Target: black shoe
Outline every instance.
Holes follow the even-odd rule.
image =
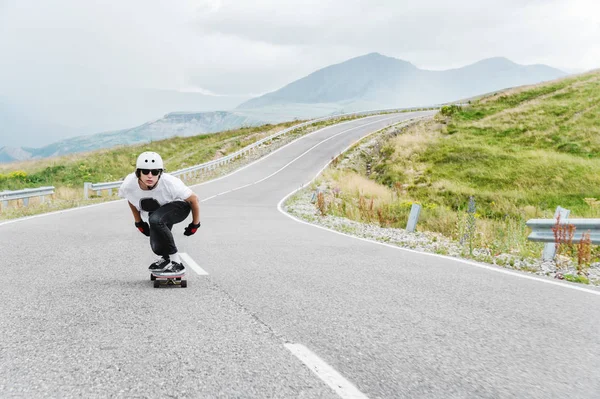
[[[180,263],[172,261],[159,274],[162,276],[176,275],[180,275],[185,274],[186,269],[184,265]]]
[[[153,273],[160,272],[164,271],[170,264],[170,260],[167,258],[161,257],[149,266],[148,270]]]

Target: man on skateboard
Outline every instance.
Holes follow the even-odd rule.
[[[192,222],[185,228],[184,235],[189,236],[195,234],[200,225],[200,210],[198,198],[195,193],[178,178],[165,172],[162,158],[155,152],[143,152],[137,159],[135,172],[128,175],[124,180],[119,190],[119,196],[128,200],[128,204],[134,217],[135,227],[143,234],[150,237],[150,244],[152,251],[160,257],[149,266],[149,271],[163,276],[176,275],[181,275],[185,273],[185,267],[182,262],[171,231],[173,225],[184,221],[192,212]],[[147,222],[141,217],[147,215]]]

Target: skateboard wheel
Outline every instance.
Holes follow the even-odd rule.
[[[152,274],[151,273],[150,279],[151,281],[155,281],[156,280],[156,276]]]
[[[181,280],[181,286],[182,288],[186,288],[187,286],[187,280]]]
[[[160,282],[158,280],[154,280],[154,288],[159,288],[160,286]]]

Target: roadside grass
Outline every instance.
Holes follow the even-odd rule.
[[[203,134],[187,137],[177,137],[131,146],[122,146],[89,152],[24,162],[0,165],[0,190],[15,190],[46,185],[73,187],[82,187],[84,182],[106,182],[121,180],[134,169],[137,157],[142,151],[151,150],[160,153],[168,170],[175,170],[202,163],[227,155],[267,136],[300,122],[287,122],[283,124],[244,128],[211,134]]]
[[[420,122],[406,128],[387,129],[366,145],[357,146],[346,154],[319,178],[318,187],[324,187],[322,205],[329,214],[388,227],[405,228],[413,202],[423,205],[417,229],[440,233],[449,238],[484,249],[492,256],[507,252],[522,257],[539,257],[543,245],[526,240],[529,231],[524,222],[531,218],[552,218],[557,205],[570,209],[572,217],[598,217],[600,208],[600,71],[525,88],[516,89],[482,98],[465,107],[447,107],[430,120]],[[591,256],[598,260],[598,251],[594,249]],[[472,250],[465,249],[465,256],[472,255]],[[469,213],[470,198],[474,209]]]
[[[304,121],[291,121],[278,124],[244,128],[217,133],[185,137],[176,137],[144,144],[118,147],[31,161],[0,164],[0,191],[47,186],[55,186],[55,194],[42,203],[39,198],[30,198],[27,206],[20,200],[9,201],[8,207],[0,204],[0,221],[119,199],[116,195],[116,190],[110,195],[106,192],[92,194],[88,200],[83,199],[83,182],[107,182],[121,180],[134,170],[137,157],[142,151],[155,151],[161,154],[168,172],[199,164],[226,156],[265,137],[269,136]],[[302,127],[261,145],[266,153],[290,141],[324,127],[341,122],[362,118],[362,116],[344,116],[330,120],[318,122]],[[214,170],[185,180],[188,185],[197,184],[222,175],[248,162],[251,157],[247,156]]]

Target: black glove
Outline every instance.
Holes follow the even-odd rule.
[[[137,222],[135,222],[135,227],[142,233],[147,236],[150,236],[150,229],[148,223],[142,220],[143,221]]]
[[[190,236],[196,233],[196,232],[201,225],[200,222],[198,224],[194,224],[193,222],[189,224],[185,229],[184,235],[189,236]]]

